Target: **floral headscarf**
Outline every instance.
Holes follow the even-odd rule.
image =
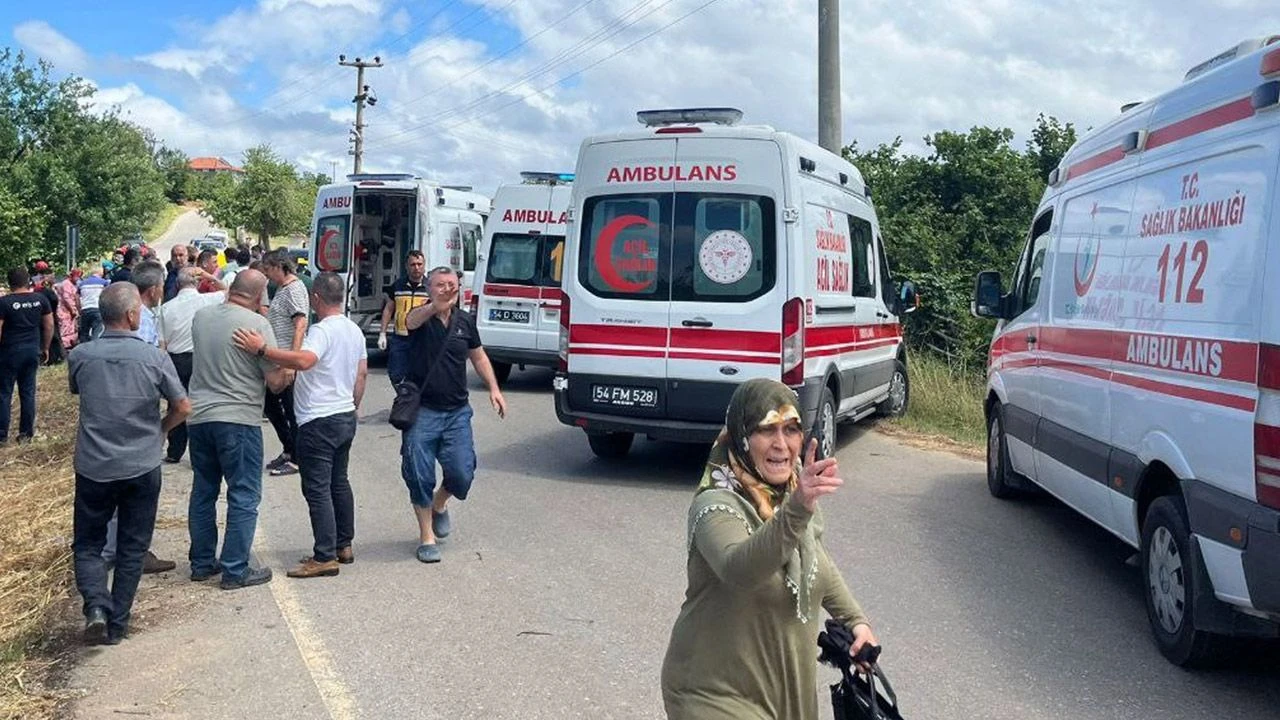
[[[786,494],[795,488],[799,465],[786,485],[777,486],[764,482],[748,451],[749,438],[758,427],[800,420],[797,394],[781,382],[759,378],[742,383],[734,393],[727,409],[725,426],[712,448],[697,492],[715,488],[735,491],[754,507],[762,520],[769,520]]]

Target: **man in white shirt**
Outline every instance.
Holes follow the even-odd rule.
[[[363,332],[343,314],[345,288],[341,277],[331,272],[323,272],[313,282],[310,303],[320,321],[310,326],[299,350],[268,346],[263,337],[254,331],[238,330],[233,337],[238,348],[246,352],[256,354],[283,368],[298,370],[294,390],[295,410],[298,423],[296,445],[304,495],[309,506],[314,538],[314,554],[288,573],[288,577],[305,578],[338,575],[339,565],[353,562],[354,502],[348,475],[348,461],[356,430],[357,411],[363,396],[367,375],[367,355]]]
[[[179,271],[176,283],[178,291],[174,298],[161,305],[157,313],[157,327],[161,348],[168,352],[184,388],[189,390],[193,366],[193,353],[192,326],[195,313],[199,310],[225,301],[225,292],[199,293],[198,288],[201,279],[208,275],[200,267],[185,267]],[[167,449],[163,461],[169,464],[177,464],[186,452],[188,441],[187,424],[183,422],[167,434]]]

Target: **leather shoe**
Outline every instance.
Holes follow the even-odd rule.
[[[147,551],[144,559],[143,568],[143,574],[152,574],[173,571],[176,567],[176,563],[168,560],[161,560],[150,551]]]
[[[90,644],[102,644],[106,642],[107,638],[107,633],[108,617],[106,611],[102,608],[96,607],[88,610],[86,617],[86,623],[84,631],[84,640]]]
[[[328,561],[317,561],[313,556],[305,559],[296,567],[287,572],[287,576],[291,578],[307,578],[333,576],[338,575],[340,570],[338,561],[336,559]]]
[[[221,564],[217,564],[211,571],[205,572],[197,572],[193,569],[190,575],[190,579],[195,582],[204,582],[220,575],[223,571]]]
[[[264,584],[268,582],[272,579],[272,571],[268,568],[259,568],[257,569],[249,568],[245,573],[238,577],[233,577],[227,576],[224,572],[220,585],[221,589],[226,590],[231,590],[249,587]]]
[[[352,548],[349,546],[336,550],[337,561],[341,564],[352,564],[354,561],[354,556]]]

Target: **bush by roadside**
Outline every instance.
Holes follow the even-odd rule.
[[[42,369],[38,382],[37,438],[30,444],[0,446],[0,488],[4,488],[4,501],[0,503],[0,719],[41,720],[54,717],[63,698],[49,687],[60,643],[51,631],[55,617],[64,607],[73,583],[70,547],[74,490],[72,460],[78,416],[77,400],[67,392],[66,366]],[[18,410],[16,398],[13,407],[15,422]]]

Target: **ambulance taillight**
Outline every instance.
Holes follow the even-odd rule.
[[[568,372],[568,359],[570,339],[570,296],[566,293],[562,296],[559,315],[558,362],[558,371],[563,372]]]
[[[1280,428],[1273,424],[1280,420],[1280,346],[1263,343],[1259,348],[1258,385],[1259,397],[1254,429],[1255,475],[1255,489],[1257,501],[1267,507],[1280,510]]]
[[[782,382],[790,386],[800,386],[804,384],[804,338],[805,304],[803,298],[795,297],[784,303],[782,311]]]

